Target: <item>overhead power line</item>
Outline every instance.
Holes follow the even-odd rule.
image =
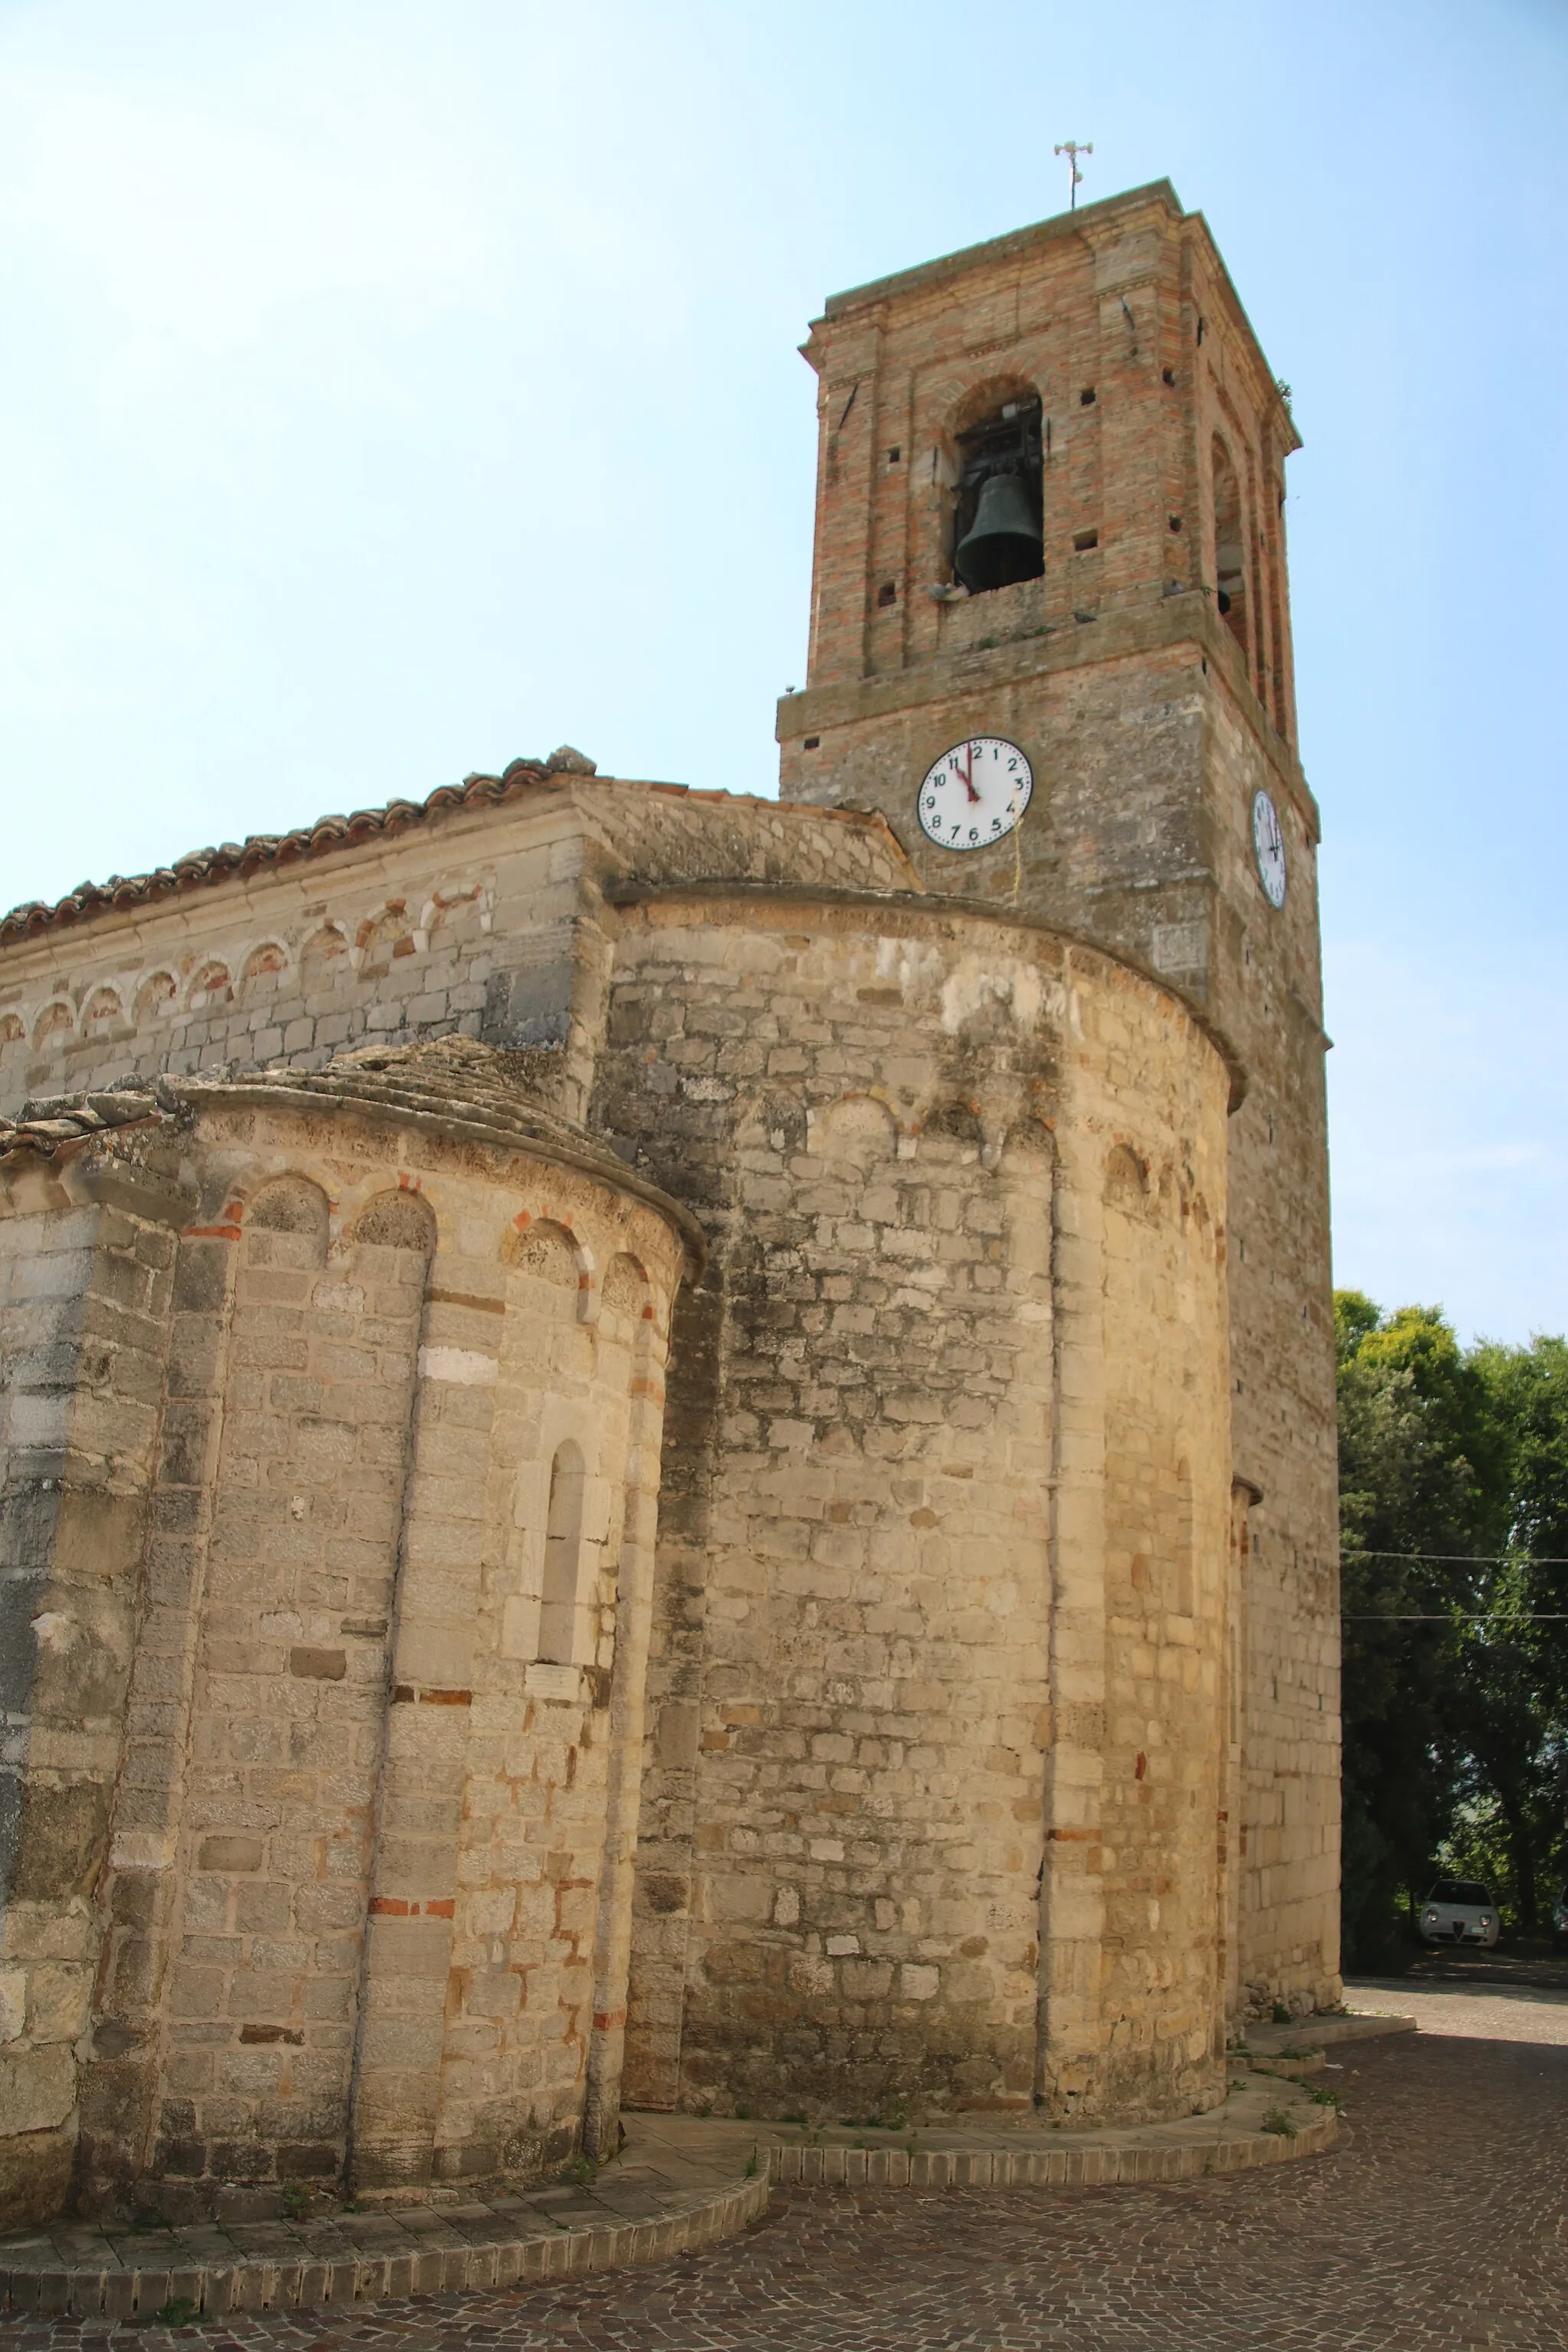
[[[1568,1566],[1568,1556],[1536,1556],[1513,1552],[1496,1555],[1452,1555],[1411,1551],[1398,1551],[1366,1548],[1348,1553],[1342,1551],[1342,1564],[1353,1559],[1378,1559],[1419,1562],[1474,1565],[1515,1564],[1527,1567],[1544,1566]]]

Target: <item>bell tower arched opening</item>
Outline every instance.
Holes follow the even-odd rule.
[[[1040,398],[1017,396],[957,436],[959,468],[953,519],[953,570],[956,580],[973,595],[1043,576],[1043,433]]]

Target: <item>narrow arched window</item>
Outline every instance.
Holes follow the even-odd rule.
[[[547,1520],[538,1651],[541,1660],[563,1664],[575,1663],[579,1656],[580,1594],[584,1477],[584,1465],[579,1447],[568,1439],[557,1450],[552,1465]]]
[[[1239,478],[1226,445],[1216,435],[1211,446],[1215,522],[1215,563],[1217,610],[1246,658],[1248,653],[1243,515]]]

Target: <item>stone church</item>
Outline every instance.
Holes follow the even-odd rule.
[[[807,685],[780,703],[778,802],[606,778],[574,751],[15,909],[0,926],[0,1447],[3,1451],[0,2193],[10,2221],[103,2199],[193,2213],[289,2184],[450,2193],[613,2150],[621,2106],[842,2117],[1171,2117],[1222,2097],[1226,2038],[1249,2012],[1337,2000],[1337,1539],[1316,808],[1297,757],[1283,512],[1293,421],[1205,226],[1163,181],[831,299],[808,337],[821,426]]]

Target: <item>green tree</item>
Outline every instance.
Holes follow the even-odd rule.
[[[1492,1548],[1499,1517],[1500,1454],[1488,1386],[1437,1309],[1407,1307],[1386,1318],[1363,1294],[1346,1291],[1335,1300],[1339,1377],[1344,1739],[1342,1927],[1347,1961],[1360,1967],[1389,1966],[1398,1951],[1400,1908],[1451,1824],[1462,1777],[1454,1724],[1462,1611],[1478,1606],[1478,1569],[1465,1563]]]
[[[1568,1342],[1540,1338],[1524,1349],[1486,1345],[1464,1352],[1439,1310],[1407,1307],[1387,1317],[1360,1292],[1337,1294],[1344,1631],[1344,1946],[1350,1965],[1388,1966],[1398,1949],[1400,1897],[1413,1902],[1435,1859],[1497,1884],[1505,1906],[1527,1934],[1538,1926],[1544,1872],[1563,1866],[1568,1783]]]
[[[1494,1850],[1493,1873],[1504,1882],[1505,1902],[1527,1935],[1540,1925],[1543,1872],[1563,1866],[1568,1790],[1568,1347],[1562,1339],[1536,1338],[1528,1348],[1479,1347],[1472,1359],[1487,1391],[1500,1451],[1504,1497],[1500,1558],[1487,1571],[1486,1614],[1463,1627],[1458,1662],[1460,1701],[1457,1726],[1462,1743],[1460,1811],[1448,1842],[1458,1856]]]

